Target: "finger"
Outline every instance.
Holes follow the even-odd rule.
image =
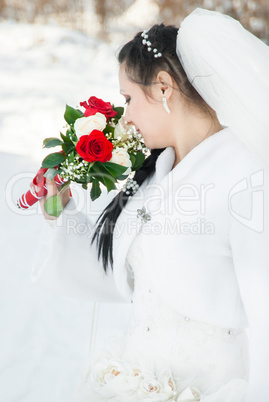
[[[40,204],[44,217],[48,220],[56,220],[57,218],[51,215],[47,214],[46,210],[45,209],[45,204],[48,198],[50,197],[58,194],[57,186],[54,181],[47,178],[46,179],[47,192],[46,196],[39,200]]]
[[[46,178],[47,192],[47,197],[53,196],[58,194],[58,191],[57,186],[54,180],[49,180],[51,179]]]
[[[63,206],[64,208],[70,199],[70,195],[69,186],[65,188],[62,193],[62,200]]]

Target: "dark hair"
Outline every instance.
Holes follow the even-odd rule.
[[[205,113],[210,113],[206,103],[189,81],[185,72],[176,53],[176,43],[178,28],[172,25],[156,24],[147,33],[152,49],[156,48],[163,56],[155,58],[153,51],[148,51],[148,46],[141,43],[143,39],[140,32],[129,42],[122,47],[118,55],[118,60],[120,64],[125,64],[125,70],[130,80],[138,84],[147,93],[149,93],[149,89],[160,70],[165,71],[170,74],[176,85],[175,89],[179,90],[185,98],[187,104],[195,106]],[[96,223],[97,226],[91,242],[97,241],[98,257],[102,256],[102,261],[106,273],[109,261],[113,270],[113,233],[116,222],[123,208],[128,201],[129,196],[121,190],[117,195],[104,210],[99,217]],[[146,158],[141,168],[135,173],[134,178],[140,186],[146,179],[151,177],[155,171],[155,166],[157,158],[164,149],[152,149],[150,156]]]

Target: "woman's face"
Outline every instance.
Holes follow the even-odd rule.
[[[167,147],[172,144],[172,139],[169,138],[168,117],[169,116],[163,107],[161,99],[161,90],[159,85],[153,85],[152,95],[153,99],[145,94],[139,85],[131,81],[128,77],[125,71],[124,65],[121,65],[119,71],[119,76],[120,92],[125,98],[127,104],[124,119],[135,126],[142,136],[146,146],[150,149]]]

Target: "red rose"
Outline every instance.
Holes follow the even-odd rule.
[[[117,115],[117,112],[113,110],[112,106],[111,106],[110,102],[105,102],[101,99],[97,98],[93,96],[88,99],[88,103],[85,101],[80,103],[80,105],[84,107],[86,109],[83,116],[87,117],[96,114],[97,112],[101,113],[105,115],[107,119],[108,122],[109,118],[113,117]]]
[[[93,130],[89,135],[82,135],[76,145],[76,149],[78,153],[84,160],[88,162],[92,162],[99,161],[103,163],[111,159],[112,155],[113,144],[109,141],[101,131],[97,130]]]

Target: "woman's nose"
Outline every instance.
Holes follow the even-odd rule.
[[[124,125],[125,124],[132,124],[129,114],[127,110],[125,110],[125,112],[123,116]]]

